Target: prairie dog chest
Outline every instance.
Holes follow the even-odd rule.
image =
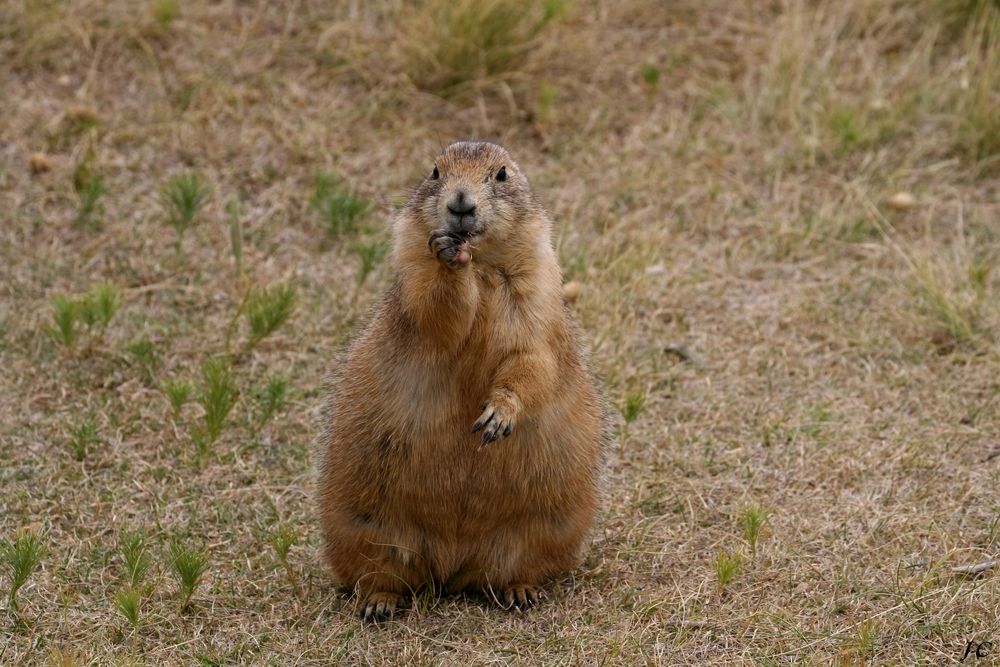
[[[500,362],[511,351],[528,349],[539,344],[543,331],[542,314],[545,310],[539,305],[536,291],[527,289],[525,284],[529,279],[524,276],[497,270],[478,274],[479,290],[478,309],[466,348],[470,354],[494,365]]]

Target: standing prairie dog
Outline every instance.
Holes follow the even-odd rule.
[[[537,603],[542,583],[576,565],[598,508],[600,471],[603,459],[604,411],[598,391],[582,357],[573,324],[562,300],[561,274],[551,242],[551,221],[505,148],[489,142],[454,143],[441,154],[394,223],[393,263],[398,277],[336,371],[319,450],[318,504],[326,560],[340,583],[355,589],[362,598],[361,613],[366,622],[388,619],[407,595],[427,584],[446,591],[482,590],[506,607],[522,609]]]

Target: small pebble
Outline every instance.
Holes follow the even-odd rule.
[[[916,205],[917,201],[913,194],[906,192],[897,192],[886,200],[886,204],[891,208],[898,210],[903,210],[911,208]]]
[[[49,160],[45,153],[37,152],[31,155],[29,161],[30,170],[34,174],[39,174],[47,172],[52,168]]]

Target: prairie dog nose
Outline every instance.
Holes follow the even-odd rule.
[[[476,201],[468,192],[463,189],[458,189],[452,196],[446,204],[448,209],[452,214],[460,216],[474,214],[476,206]]]

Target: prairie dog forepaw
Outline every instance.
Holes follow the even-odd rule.
[[[472,427],[472,433],[482,430],[482,444],[486,445],[502,437],[509,436],[515,427],[517,418],[521,410],[521,402],[514,393],[508,390],[501,390],[494,393],[490,400],[485,403],[483,411]]]
[[[428,245],[439,261],[453,269],[467,266],[471,260],[471,251],[467,240],[443,230],[435,230],[429,237]]]
[[[360,614],[365,623],[375,623],[387,621],[391,619],[403,597],[396,593],[384,592],[376,592],[368,595],[363,604]]]

